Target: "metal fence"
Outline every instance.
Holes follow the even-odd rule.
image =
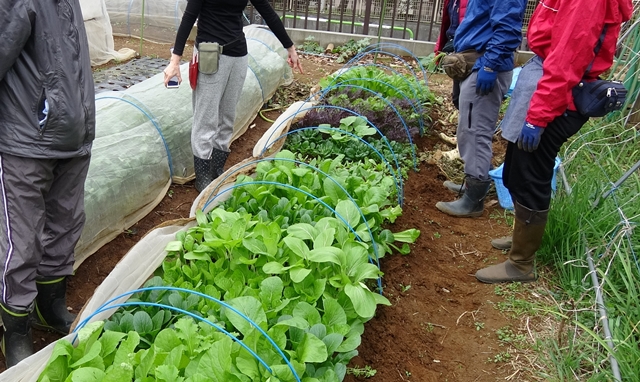
[[[438,37],[444,0],[271,0],[272,5],[288,28],[295,28],[367,35],[388,37],[426,41],[435,41]],[[528,0],[523,33],[526,33],[529,19],[538,1],[534,0]],[[252,23],[262,23],[261,16],[250,6],[246,10],[247,19]]]

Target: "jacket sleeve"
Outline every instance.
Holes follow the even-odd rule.
[[[32,18],[35,17],[27,8],[27,1],[13,0],[0,0],[0,36],[3,36],[0,40],[0,82],[4,79],[6,73],[10,70],[21,53],[32,31]]]
[[[177,31],[175,42],[174,41],[173,53],[179,56],[183,55],[186,42],[197,19],[201,11],[202,5],[202,0],[188,0],[181,22]]]
[[[552,27],[551,43],[548,54],[543,63],[543,74],[532,97],[527,115],[527,121],[537,126],[545,127],[558,116],[562,115],[572,102],[572,96],[571,89],[579,83],[589,64],[595,58],[594,49],[604,27],[606,7],[605,2],[593,2],[589,0],[574,0],[563,3],[554,20]]]
[[[522,40],[522,22],[527,1],[525,0],[497,0],[491,12],[490,22],[493,30],[493,34],[487,45],[484,55],[484,65],[495,70],[511,70],[511,68],[506,69],[504,64],[509,63],[512,67],[513,57],[514,53],[519,46]]]
[[[449,2],[450,0],[444,0],[441,20],[441,25],[439,35],[434,48],[434,53],[439,53],[446,43],[446,32],[449,27],[451,23],[450,16],[448,10]]]

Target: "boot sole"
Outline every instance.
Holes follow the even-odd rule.
[[[493,279],[486,279],[479,277],[476,274],[476,279],[481,282],[487,284],[497,284],[502,283],[513,282],[528,283],[537,281],[537,277],[532,278],[534,279],[529,278],[517,279],[503,279],[499,280]]]
[[[484,210],[476,212],[474,212],[466,214],[457,214],[448,209],[441,204],[443,202],[440,202],[436,203],[436,208],[442,212],[455,217],[480,217],[484,214]]]

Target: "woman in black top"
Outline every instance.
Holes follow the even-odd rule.
[[[209,183],[223,173],[224,165],[229,154],[229,145],[232,137],[235,117],[235,110],[243,87],[248,65],[247,44],[243,31],[242,12],[249,2],[246,0],[189,0],[178,30],[170,63],[164,71],[165,87],[174,75],[181,83],[180,63],[186,41],[197,18],[198,21],[196,48],[202,43],[219,43],[222,49],[217,69],[213,74],[199,73],[196,88],[193,93],[194,118],[191,138],[196,178],[195,186],[198,191],[202,191]],[[287,49],[289,66],[303,72],[295,47],[288,35],[283,24],[267,0],[252,0],[253,5],[282,44]]]

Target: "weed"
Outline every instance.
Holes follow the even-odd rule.
[[[403,292],[407,292],[411,287],[410,283],[409,285],[407,285],[399,284],[400,288],[401,286],[401,291]]]
[[[521,283],[513,282],[515,283],[510,283],[502,285],[496,285],[494,289],[494,293],[498,296],[501,296],[512,295],[516,293],[521,292],[522,288],[522,284]]]
[[[524,288],[521,283],[508,283],[510,284],[496,286],[494,290],[495,294],[504,298],[504,300],[496,303],[496,308],[503,313],[510,312],[516,317],[531,312],[533,308],[533,304],[520,296],[520,294]]]
[[[325,51],[324,50],[315,39],[315,37],[313,36],[308,36],[305,40],[303,44],[299,47],[300,50],[307,53],[322,53]]]
[[[477,331],[478,331],[484,328],[485,324],[482,322],[476,322],[478,321],[474,322],[475,327]]]
[[[526,337],[522,334],[518,334],[514,333],[512,329],[508,326],[504,326],[506,327],[501,328],[496,331],[496,334],[501,342],[508,344],[513,344],[515,345],[524,343],[526,341]]]
[[[432,235],[436,238],[441,238],[442,236],[440,233],[436,232]]]
[[[378,370],[372,369],[370,366],[366,365],[362,368],[356,366],[352,368],[350,367],[347,368],[347,374],[353,375],[356,377],[360,377],[369,378],[375,376]]]
[[[344,45],[333,48],[333,53],[337,53],[338,55],[336,62],[341,63],[354,56],[361,52],[369,46],[371,39],[369,38],[363,38],[363,39],[356,41],[352,39],[345,43]]]
[[[489,362],[498,363],[504,363],[509,361],[512,357],[512,356],[508,351],[504,351],[495,355],[494,357],[489,359]]]

